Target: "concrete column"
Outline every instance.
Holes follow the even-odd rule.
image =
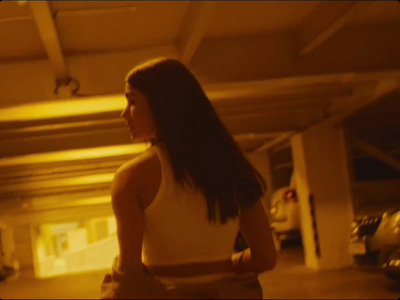
[[[333,269],[345,267],[352,263],[352,259],[348,252],[348,245],[350,234],[350,228],[353,217],[353,211],[350,184],[350,177],[347,160],[347,151],[344,132],[342,128],[335,127],[325,124],[318,124],[293,137],[291,141],[294,165],[294,173],[300,205],[302,224],[302,232],[306,266],[315,269]]]
[[[269,159],[268,155],[266,151],[257,151],[255,152],[247,153],[247,157],[249,161],[263,177],[266,183],[267,190],[262,200],[263,205],[266,212],[269,217],[270,211],[270,202],[272,191],[272,181],[271,168]]]
[[[20,265],[21,269],[30,270],[34,267],[34,254],[32,234],[32,229],[29,225],[23,224],[25,225],[18,225],[12,227],[14,235],[15,247],[16,245],[15,251],[15,255]]]

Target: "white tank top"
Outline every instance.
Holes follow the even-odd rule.
[[[230,259],[233,252],[235,239],[239,229],[239,217],[229,221],[225,224],[210,222],[207,218],[207,205],[206,200],[200,192],[188,187],[183,187],[176,182],[173,175],[171,165],[165,151],[160,146],[153,146],[146,151],[154,151],[160,160],[162,172],[161,182],[158,193],[153,201],[144,211],[145,226],[143,240],[142,260],[145,265],[152,266],[162,266],[180,264],[217,261]]]

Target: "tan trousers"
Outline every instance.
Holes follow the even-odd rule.
[[[242,275],[238,275],[232,278],[209,283],[189,284],[176,286],[167,290],[168,295],[170,299],[262,299],[262,291],[261,286],[256,276],[248,276],[244,274]]]
[[[256,275],[243,274],[234,276],[229,278],[207,283],[202,283],[178,284],[166,286],[149,274],[145,272],[137,272],[129,274],[118,274],[114,269],[112,274],[107,274],[102,284],[101,295],[101,299],[262,299],[262,290]]]

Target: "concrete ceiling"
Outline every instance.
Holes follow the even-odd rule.
[[[394,1],[4,1],[0,2],[0,108],[50,101],[55,103],[69,97],[87,97],[122,94],[124,74],[134,65],[149,58],[164,56],[181,59],[198,77],[225,124],[245,149],[267,148],[310,125],[332,118],[343,119],[349,111],[355,111],[375,100],[398,89],[400,73],[400,3]],[[83,125],[82,117],[56,118],[39,121],[17,120],[11,122],[0,117],[1,137],[10,147],[0,149],[1,156],[83,147],[89,147],[128,142],[122,123],[118,121],[118,110],[102,114],[92,114],[85,118],[101,125]],[[27,128],[35,127],[36,144],[30,139],[25,143]],[[79,138],[72,133],[78,129],[92,138]],[[104,131],[104,125],[114,123],[108,134]],[[57,84],[60,88],[58,95],[54,93]],[[67,139],[61,132],[72,135]],[[51,139],[60,143],[50,144]],[[71,91],[79,85],[79,91]],[[117,135],[111,129],[119,131]]]
[[[1,212],[47,209],[51,205],[75,206],[78,200],[106,197],[109,192],[109,174],[134,153],[127,131],[119,115],[123,105],[124,76],[133,66],[147,59],[162,56],[180,59],[196,74],[222,120],[243,149],[249,151],[262,151],[285,143],[292,135],[318,123],[341,124],[345,119],[358,139],[354,140],[360,150],[397,168],[399,123],[400,33],[400,2],[394,1],[4,1],[0,1],[0,186]],[[379,143],[383,147],[378,150],[374,143]]]

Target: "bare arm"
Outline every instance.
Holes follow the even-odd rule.
[[[135,179],[135,168],[123,168],[117,171],[113,181],[111,190],[112,200],[112,204],[117,223],[117,233],[120,251],[120,263],[130,266],[138,266],[142,263],[141,258],[142,248],[143,230],[144,226],[143,215],[139,200],[136,186],[137,182]]]
[[[238,265],[240,271],[244,272],[247,271],[263,272],[274,268],[276,263],[276,251],[269,222],[263,207],[259,200],[253,207],[243,210],[240,217],[240,230],[247,243],[249,248],[240,253],[234,254],[233,259],[234,264]]]
[[[134,160],[126,164],[117,171],[113,181],[111,190],[113,207],[117,222],[117,233],[120,253],[117,267],[119,271],[125,274],[119,282],[114,295],[116,299],[148,299],[165,299],[165,287],[145,270],[142,263],[142,247],[144,227],[143,200],[147,196],[154,198],[152,190],[157,190],[158,181],[149,180],[153,171],[152,166],[154,166],[148,156],[142,156],[140,160]],[[148,189],[149,185],[145,182],[151,182],[155,187]]]

